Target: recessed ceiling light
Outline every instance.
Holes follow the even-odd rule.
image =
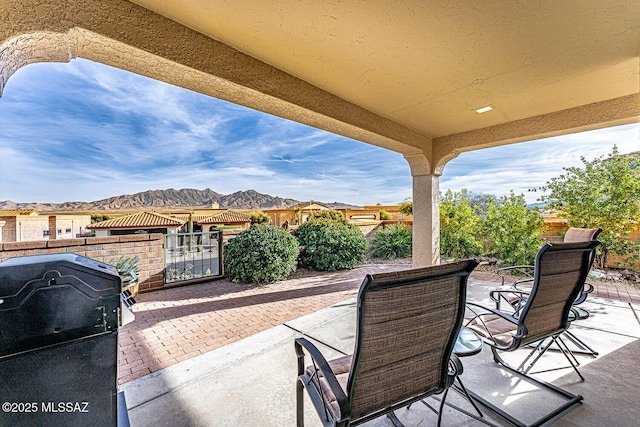
[[[481,108],[474,110],[478,113],[484,113],[493,110],[493,107],[490,105],[488,105]]]

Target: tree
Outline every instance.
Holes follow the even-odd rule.
[[[489,194],[469,191],[462,189],[460,193],[464,193],[469,200],[472,207],[477,211],[484,213],[488,210],[489,202],[491,199],[495,200],[497,196]]]
[[[399,210],[402,214],[407,215],[412,215],[413,211],[413,202],[411,201],[405,201],[400,205]]]
[[[326,209],[328,210],[311,211],[309,214],[308,220],[316,219],[320,219],[322,218],[334,221],[345,224],[349,222],[342,213],[336,210],[330,209]]]
[[[539,248],[542,244],[541,235],[544,231],[544,221],[537,212],[527,209],[525,200],[523,195],[518,196],[511,192],[509,196],[503,197],[500,201],[490,200],[488,204],[488,209],[483,224],[483,234],[485,241],[485,252],[498,258],[512,265],[532,265]]]
[[[380,210],[379,213],[380,220],[388,220],[392,219],[392,214],[388,212],[385,210]]]
[[[91,214],[91,222],[92,224],[104,221],[111,219],[111,216],[104,214]]]
[[[251,218],[251,225],[260,224],[269,224],[271,220],[270,216],[264,212],[260,211],[254,211],[249,214]]]
[[[472,205],[472,201],[467,191],[463,189],[460,193],[456,193],[449,190],[442,196],[440,203],[440,239],[442,255],[446,258],[465,258],[479,255],[482,250],[482,243],[480,239],[481,227],[482,219]]]
[[[598,237],[602,243],[594,264],[599,268],[605,268],[610,251],[629,259],[636,259],[640,244],[624,239],[638,224],[640,217],[640,152],[620,155],[615,144],[608,158],[602,156],[589,162],[583,157],[579,158],[584,166],[563,168],[564,174],[550,179],[539,191],[550,192],[538,200],[547,201],[552,209],[557,209],[560,215],[568,220],[569,227],[602,228],[603,232]]]

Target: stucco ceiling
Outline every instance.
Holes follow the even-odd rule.
[[[624,0],[528,1],[503,0],[481,1],[420,0],[324,1],[274,0],[133,0],[137,4],[213,38],[367,110],[433,138],[484,128],[638,93],[640,84],[640,2]],[[479,115],[475,110],[489,104],[495,109]]]

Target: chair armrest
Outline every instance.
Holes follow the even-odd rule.
[[[515,266],[505,267],[497,269],[496,272],[501,278],[503,286],[505,283],[505,279],[507,276],[511,276],[515,275],[519,277],[532,277],[533,275],[534,266],[528,265],[517,265]]]
[[[584,302],[586,299],[589,293],[593,292],[595,288],[594,287],[593,285],[589,283],[585,283],[581,291],[576,298],[573,303],[573,305],[578,305]]]
[[[449,362],[449,369],[448,373],[447,382],[445,388],[449,388],[455,381],[456,377],[463,373],[463,365],[459,359],[456,355],[452,353]]]
[[[514,317],[511,313],[507,313],[479,304],[471,302],[467,302],[465,307],[475,315],[470,318],[465,318],[466,323],[465,326],[468,326],[470,322],[478,318],[492,338],[493,340],[493,336],[490,331],[486,326],[481,316],[491,314],[495,315],[518,326],[518,332],[514,339],[520,340],[528,334],[528,331],[525,325],[520,323],[517,317]],[[482,309],[482,312],[478,312],[474,307]],[[484,338],[482,339],[488,343]]]
[[[485,315],[491,314],[496,315],[508,321],[517,325],[519,323],[517,317],[515,317],[510,313],[505,313],[505,312],[475,303],[471,302],[466,302],[466,308],[470,310],[475,315],[471,318],[464,318],[467,320],[467,324],[472,320],[480,316]],[[481,312],[477,312],[472,306],[483,310]]]
[[[327,361],[320,351],[311,342],[304,338],[295,338],[295,347],[298,364],[298,379],[305,374],[305,365],[304,360],[305,356],[304,349],[308,352],[313,362],[314,367],[321,372],[325,378],[330,389],[334,396],[339,407],[340,416],[338,421],[343,421],[350,418],[350,412],[348,399],[344,391],[340,385],[334,373],[330,367]]]
[[[499,289],[493,290],[489,292],[489,296],[496,304],[496,309],[501,312],[501,301],[504,300],[512,307],[514,311],[513,315],[517,316],[520,310],[526,301],[529,295],[529,292],[512,288],[507,289]]]
[[[516,280],[513,284],[512,286],[517,289],[521,290],[525,290],[528,292],[530,292],[530,288],[533,286],[534,278],[526,278],[524,279]],[[522,285],[526,285],[524,289]],[[529,289],[525,289],[525,288],[529,288]]]

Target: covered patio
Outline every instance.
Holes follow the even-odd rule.
[[[504,0],[471,3],[445,1],[301,2],[294,0],[237,1],[165,0],[42,0],[35,3],[18,0],[0,0],[0,94],[18,68],[37,62],[64,62],[83,57],[404,154],[413,177],[413,261],[415,268],[439,263],[439,178],[448,162],[463,152],[640,121],[640,3],[635,0],[602,0],[519,2]],[[254,425],[293,425],[295,368],[293,339],[303,334],[324,346],[330,356],[350,351],[352,345],[353,303],[347,300],[123,384],[133,426]],[[637,425],[637,393],[640,326],[631,305],[608,299],[589,298],[593,316],[574,329],[602,353],[597,359],[583,361],[584,383],[577,382],[573,373],[553,379],[556,383],[585,397],[584,403],[558,421],[557,425]],[[464,379],[470,389],[487,389],[505,404],[515,406],[524,418],[537,407],[536,393],[511,388],[510,379],[496,370],[486,353],[464,359]],[[397,415],[409,425],[430,425],[433,414],[421,404]],[[449,410],[443,417],[448,425],[477,425],[477,421]],[[482,302],[491,283],[473,282],[470,298]],[[317,416],[308,408],[309,425],[318,425]],[[387,425],[385,420],[375,420],[370,425]]]
[[[408,162],[413,181],[413,260],[416,267],[439,263],[439,179],[447,163],[462,152],[631,123],[640,122],[640,4],[633,0],[542,1],[534,4],[505,0],[477,3],[440,1],[382,1],[304,2],[293,0],[184,1],[166,0],[43,0],[35,4],[14,0],[2,0],[0,10],[4,25],[0,26],[0,94],[18,68],[37,62],[52,61],[63,62],[83,58],[106,64],[401,153]]]
[[[294,312],[305,305],[305,296],[318,301],[318,309],[262,331],[138,378],[124,382],[120,387],[125,393],[132,426],[295,425],[295,392],[296,362],[293,340],[300,335],[310,339],[329,357],[337,357],[353,350],[356,313],[354,295],[365,272],[378,272],[407,267],[397,266],[362,267],[352,271],[299,278],[277,284],[260,291],[252,311],[264,314],[264,323],[268,323],[270,308],[277,307],[280,312]],[[578,356],[586,381],[582,382],[570,368],[537,375],[542,378],[583,397],[583,403],[556,421],[553,425],[568,426],[636,425],[640,414],[635,403],[640,375],[636,369],[637,355],[640,350],[639,293],[634,287],[623,300],[591,296],[584,305],[593,314],[590,318],[572,325],[571,330],[599,351],[598,358]],[[518,381],[492,361],[489,349],[485,347],[479,355],[461,358],[464,367],[463,380],[467,387],[514,413],[525,422],[533,420],[550,405],[557,404],[557,400],[523,381]],[[234,319],[233,313],[224,313],[217,301],[244,298],[245,294],[220,296],[218,300],[209,302],[210,312],[203,306],[196,317],[185,306],[202,303],[205,294],[212,295],[212,289],[205,291],[203,284],[197,296],[187,287],[143,295],[138,311],[139,323],[127,325],[127,332],[146,328],[146,318],[157,316],[152,308],[163,301],[161,293],[171,293],[169,304],[184,307],[190,315],[176,316],[176,324],[192,322],[195,318],[217,313],[235,322],[250,325],[254,320],[248,318]],[[415,404],[409,409],[396,410],[397,417],[407,426],[433,425],[437,416],[425,405]],[[491,273],[477,273],[469,282],[469,301],[488,303],[488,291],[495,288]],[[478,426],[484,423],[447,406],[442,425]],[[554,352],[545,356],[535,370],[562,365],[565,361],[561,354]],[[320,421],[307,398],[305,410],[306,426],[320,426]],[[450,392],[447,401],[473,413],[471,406],[458,393]],[[486,420],[496,425],[509,425],[482,407]],[[375,426],[392,426],[391,422],[384,417],[365,424]],[[204,321],[195,327],[205,331],[211,327]],[[323,303],[330,302],[330,297],[340,301],[320,309]],[[176,339],[182,332],[166,326],[167,331],[173,329]],[[210,324],[223,324],[222,318]],[[164,336],[167,343],[174,340],[169,336]],[[603,294],[608,291],[600,286],[599,291]],[[427,403],[438,404],[431,398]],[[229,305],[241,309],[237,303]]]

